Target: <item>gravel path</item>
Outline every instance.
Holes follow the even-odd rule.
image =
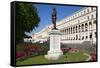
[[[85,53],[83,54],[89,57],[85,60],[88,61],[92,58],[91,57],[89,54]]]

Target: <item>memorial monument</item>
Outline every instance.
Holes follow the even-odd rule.
[[[58,60],[63,54],[63,52],[61,50],[60,39],[61,33],[60,32],[56,27],[56,22],[57,16],[57,12],[55,8],[53,8],[53,12],[52,12],[51,16],[53,27],[51,31],[49,32],[50,42],[49,51],[48,51],[46,56],[45,54],[45,58],[49,60]]]

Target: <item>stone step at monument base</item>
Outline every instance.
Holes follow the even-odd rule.
[[[58,60],[63,54],[63,52],[61,51],[48,51],[48,54],[44,56],[46,59],[51,60]]]

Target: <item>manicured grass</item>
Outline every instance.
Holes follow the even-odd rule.
[[[53,63],[57,63],[70,62],[77,62],[84,61],[89,57],[84,55],[83,56],[83,52],[77,52],[75,53],[67,53],[62,56],[59,60],[49,60],[45,59],[43,55],[32,57],[28,58],[25,60],[21,61],[17,61],[17,63],[15,64],[20,65],[26,65],[39,64],[44,64]]]
[[[24,65],[37,64],[41,64],[54,63],[59,63],[64,62],[64,59],[61,58],[61,59],[54,61],[52,61],[45,59],[43,55],[39,56],[37,56],[30,58],[28,58],[28,59],[21,62],[19,61],[18,60],[17,65]]]
[[[84,61],[89,57],[84,55],[83,56],[83,52],[79,52],[77,53],[69,53],[65,54],[65,55],[67,62],[77,62]]]

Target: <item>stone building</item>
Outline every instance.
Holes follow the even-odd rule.
[[[96,14],[97,10],[96,7],[85,7],[83,8],[78,11],[77,11],[70,15],[59,21],[57,21],[57,27],[60,31],[62,35],[61,36],[61,43],[81,43],[85,41],[90,41],[94,43],[96,43],[97,32],[96,30],[97,26],[96,28],[97,24],[96,26],[97,22]],[[37,41],[42,42],[47,41],[48,38],[49,40],[49,37],[48,32],[52,29],[52,25],[53,24],[49,25],[39,32],[33,35],[32,38],[33,39]]]

